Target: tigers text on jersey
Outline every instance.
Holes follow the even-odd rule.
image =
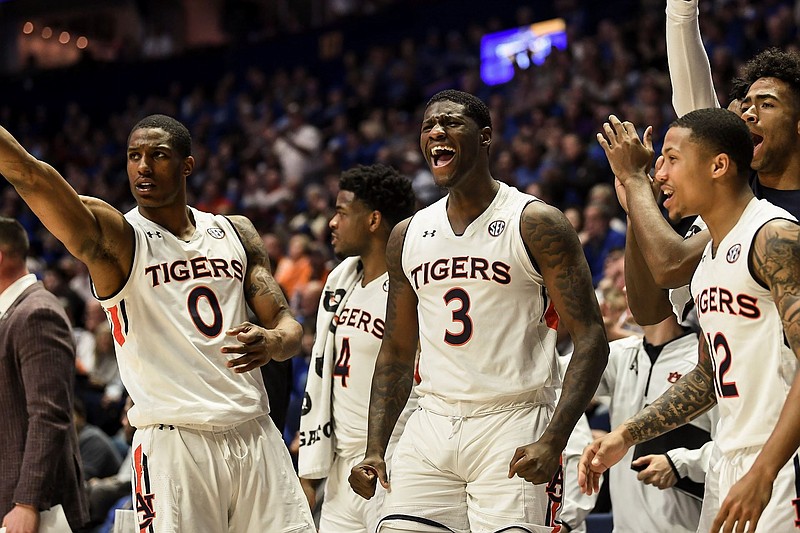
[[[238,374],[226,367],[227,358],[220,348],[233,340],[226,339],[225,331],[247,319],[243,285],[247,262],[245,251],[237,233],[228,219],[191,209],[197,228],[188,243],[179,239],[164,228],[146,219],[135,208],[124,215],[135,231],[134,261],[128,280],[118,293],[101,301],[111,324],[122,381],[134,402],[128,416],[133,427],[142,427],[155,424],[232,426],[269,412],[269,406],[259,370]]]
[[[753,278],[750,268],[751,247],[756,234],[763,225],[776,218],[795,220],[791,214],[763,200],[752,199],[736,224],[718,245],[715,257],[711,251],[712,242],[706,248],[691,283],[691,290],[697,313],[713,362],[715,391],[720,411],[720,421],[715,439],[723,452],[764,444],[774,428],[798,366],[792,350],[785,344],[782,322],[770,291]]]
[[[447,402],[466,402],[481,404],[533,400],[538,389],[559,384],[555,347],[558,318],[543,284],[542,276],[535,270],[523,242],[520,230],[521,213],[527,204],[537,199],[501,183],[496,196],[484,212],[470,224],[461,236],[454,234],[446,213],[447,197],[418,212],[407,227],[402,254],[402,268],[418,298],[418,314],[421,351],[419,365],[420,383],[417,387],[422,407],[430,406],[431,396]]]
[[[335,318],[337,322],[335,337],[336,362],[333,373],[332,400],[336,454],[346,457],[364,455],[367,437],[368,404],[375,364],[383,335],[388,287],[388,273],[385,273],[362,287],[361,281],[357,282],[343,308],[338,311]]]

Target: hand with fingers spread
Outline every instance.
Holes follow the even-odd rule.
[[[721,506],[719,511],[713,523],[711,531],[727,533],[742,533],[755,531],[760,518],[771,497],[774,480],[774,476],[770,476],[755,472],[751,470],[732,486]]]
[[[624,426],[620,426],[609,433],[595,440],[585,448],[578,465],[578,483],[583,493],[589,495],[599,491],[600,479],[603,473],[623,458],[632,444],[629,434]]]
[[[511,478],[516,475],[533,484],[549,483],[557,470],[563,448],[553,444],[545,443],[541,439],[536,442],[516,449],[509,465],[508,477]]]
[[[235,339],[235,344],[227,344],[221,348],[223,353],[234,357],[227,362],[227,367],[232,369],[237,373],[248,372],[266,364],[272,359],[274,354],[282,354],[282,337],[278,332],[264,328],[249,322],[245,322],[226,331],[226,335]]]
[[[374,496],[377,482],[380,481],[382,487],[388,491],[391,488],[387,478],[386,466],[385,461],[379,457],[365,457],[365,459],[351,469],[351,473],[348,480],[354,492],[360,496],[368,500]]]
[[[641,141],[632,122],[622,122],[614,115],[610,115],[609,121],[603,124],[603,133],[597,133],[598,142],[605,152],[613,172],[622,185],[626,186],[631,180],[638,180],[650,183],[648,174],[653,158],[654,152],[652,144],[652,127],[648,127],[645,131]]]

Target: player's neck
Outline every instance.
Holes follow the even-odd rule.
[[[733,195],[720,199],[714,201],[709,209],[700,214],[703,220],[708,226],[712,239],[712,250],[715,252],[718,245],[737,223],[749,203],[754,197],[752,192],[748,187]]]
[[[489,179],[470,184],[470,186],[451,189],[448,196],[447,205],[447,216],[455,235],[461,235],[471,223],[481,215],[495,199],[500,187],[500,183],[489,176]]]
[[[377,245],[373,245],[360,256],[363,268],[362,286],[365,286],[372,281],[383,275],[387,270],[387,266],[385,254],[386,248],[385,243],[381,246]]]
[[[179,208],[172,207],[154,208],[150,208],[139,206],[139,213],[145,218],[163,227],[178,238],[182,240],[189,240],[194,233],[195,229],[195,219],[186,205]]]
[[[793,158],[789,163],[786,168],[778,171],[759,171],[757,175],[760,184],[765,187],[778,190],[800,190],[800,153],[797,157]]]

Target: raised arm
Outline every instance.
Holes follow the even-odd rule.
[[[724,523],[726,532],[734,522],[750,522],[749,530],[756,529],[757,522],[770,498],[774,481],[779,471],[796,452],[800,444],[800,371],[794,378],[775,427],[751,468],[731,489],[721,506],[714,524],[717,532]],[[752,256],[753,271],[769,288],[781,317],[785,336],[796,357],[800,358],[800,226],[793,222],[777,220],[767,223],[756,235]]]
[[[574,343],[574,351],[564,378],[562,394],[549,425],[537,442],[517,449],[510,464],[509,477],[516,474],[535,484],[549,482],[557,467],[559,458],[577,421],[583,414],[594,394],[607,363],[609,350],[602,318],[593,288],[589,269],[576,234],[566,217],[559,211],[541,202],[532,202],[523,211],[521,226],[523,239],[544,280],[545,285],[560,319],[564,324]]]
[[[702,340],[699,343],[699,360],[694,369],[682,377],[655,401],[609,433],[595,440],[584,452],[579,465],[578,481],[583,490],[589,494],[599,489],[599,481],[603,472],[621,460],[631,446],[654,438],[693,420],[707,411],[716,404],[713,381],[713,366],[706,342]]]
[[[102,296],[107,296],[119,289],[127,278],[131,267],[133,248],[133,230],[120,212],[101,200],[80,196],[52,166],[37,159],[27,152],[7,130],[0,125],[0,173],[5,177],[48,230],[65,245],[70,253],[87,265],[98,293]]]
[[[633,124],[629,122],[622,122],[612,114],[603,126],[604,132],[596,134],[598,141],[605,152],[613,172],[624,187],[629,219],[640,251],[657,285],[663,288],[676,288],[687,284],[700,260],[702,252],[710,237],[703,232],[685,240],[675,232],[662,215],[653,194],[652,183],[647,173],[653,155],[650,128],[645,131],[644,142],[640,140]],[[660,166],[657,162],[657,173]],[[637,267],[635,262],[632,267]]]
[[[246,372],[263,365],[273,359],[280,361],[286,360],[299,353],[302,334],[302,328],[292,315],[282,290],[272,275],[269,264],[269,259],[260,236],[251,222],[245,216],[231,216],[229,219],[236,229],[244,246],[247,257],[247,268],[244,278],[244,292],[247,303],[258,318],[260,326],[247,322],[232,328],[227,332],[227,336],[235,336],[240,344],[224,346],[223,353],[242,353],[240,357],[230,360],[227,365],[238,373]]]
[[[708,56],[703,45],[698,20],[698,0],[667,0],[666,9],[666,38],[668,65],[673,94],[673,106],[678,117],[694,110],[713,107],[720,107],[713,84]]]
[[[413,385],[413,377],[418,341],[417,298],[402,269],[401,259],[403,243],[409,219],[397,225],[392,231],[387,246],[386,254],[389,277],[389,287],[384,334],[374,370],[369,406],[367,448],[364,460],[353,468],[349,479],[351,486],[356,493],[369,500],[374,494],[376,481],[380,480],[384,487],[388,487],[384,457],[387,445],[394,427],[407,401]]]
[[[624,260],[625,267],[624,271],[628,306],[636,322],[641,326],[657,324],[668,318],[672,312],[667,291],[658,286],[639,248],[632,223],[629,218],[626,232],[625,253]]]

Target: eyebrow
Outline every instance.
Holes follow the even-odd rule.
[[[758,93],[751,96],[747,95],[740,101],[743,103],[762,100],[771,99],[780,100],[775,94],[771,93]]]

